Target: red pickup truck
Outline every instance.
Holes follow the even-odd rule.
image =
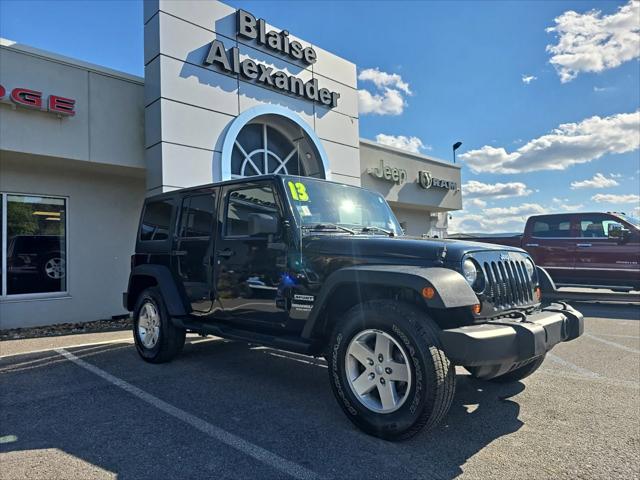
[[[473,237],[461,234],[458,238],[496,244],[520,247],[526,250],[533,258],[536,264],[546,269],[558,286],[586,286],[612,288],[616,290],[640,290],[640,220],[620,213],[593,213],[575,213],[532,216],[528,220],[523,234],[515,236]]]

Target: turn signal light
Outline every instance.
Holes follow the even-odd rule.
[[[479,314],[481,311],[481,304],[474,304],[471,308],[471,309],[474,314]]]
[[[424,298],[428,299],[432,299],[435,295],[435,289],[432,287],[424,287],[422,290],[422,294]]]
[[[538,287],[536,287],[535,290],[535,297],[538,302],[540,302],[542,298],[541,291],[542,290]]]

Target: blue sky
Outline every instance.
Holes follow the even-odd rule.
[[[464,187],[464,211],[454,214],[453,231],[515,231],[529,214],[570,209],[633,212],[638,216],[640,119],[640,7],[627,1],[463,2],[304,2],[228,1],[292,33],[356,63],[362,79],[360,136],[411,148],[450,161],[452,144],[458,140],[464,142],[458,153]],[[143,76],[143,43],[142,4],[136,1],[38,2],[4,0],[0,2],[0,37]]]

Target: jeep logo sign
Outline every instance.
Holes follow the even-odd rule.
[[[407,171],[404,169],[389,166],[384,164],[384,160],[381,159],[379,167],[371,167],[367,168],[367,173],[377,178],[384,180],[393,182],[397,184],[401,184],[404,183],[407,177]]]

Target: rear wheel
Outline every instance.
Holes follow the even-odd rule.
[[[452,401],[455,388],[455,369],[443,352],[439,342],[439,329],[426,313],[411,305],[387,300],[376,300],[355,306],[340,319],[331,337],[328,359],[331,385],[338,402],[350,420],[365,432],[385,439],[398,440],[409,438],[424,428],[433,428],[446,414]]]
[[[137,351],[144,360],[153,363],[161,363],[170,361],[182,350],[185,340],[185,330],[174,326],[168,313],[160,292],[155,286],[143,291],[139,297],[134,310],[133,333]]]

